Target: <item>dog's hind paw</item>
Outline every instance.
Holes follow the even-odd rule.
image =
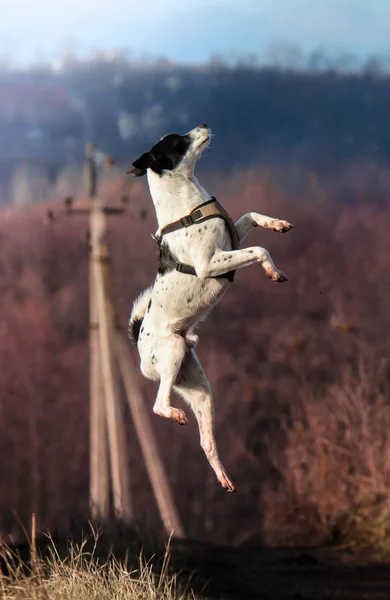
[[[223,488],[227,491],[232,493],[237,491],[237,490],[234,484],[229,477],[227,473],[221,464],[220,465],[220,469],[217,469],[216,472],[217,477]]]
[[[234,484],[233,483],[226,474],[221,478],[220,482],[223,488],[227,491],[231,493],[237,492],[237,490]]]

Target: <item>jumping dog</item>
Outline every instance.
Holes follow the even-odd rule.
[[[214,413],[211,389],[195,352],[198,337],[193,330],[202,321],[230,287],[236,269],[255,264],[261,265],[267,277],[276,282],[287,282],[286,274],[276,267],[268,251],[258,246],[239,248],[242,242],[252,228],[259,226],[278,232],[286,232],[292,228],[291,223],[254,212],[246,213],[235,224],[218,201],[201,186],[194,174],[195,164],[210,141],[212,131],[203,123],[184,135],[169,134],[161,139],[148,151],[135,160],[129,173],[138,178],[146,174],[159,226],[153,237],[157,241],[159,264],[156,279],[134,302],[129,323],[129,335],[138,348],[141,361],[141,371],[146,378],[159,382],[159,388],[153,409],[156,414],[173,420],[182,425],[187,423],[186,412],[171,405],[172,390],[181,395],[190,406],[198,422],[201,446],[222,487],[231,492],[236,490],[219,458],[214,434]]]

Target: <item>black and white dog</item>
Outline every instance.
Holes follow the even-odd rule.
[[[198,340],[194,328],[221,298],[229,287],[236,269],[259,263],[269,278],[276,282],[286,282],[287,278],[283,271],[277,269],[266,249],[256,246],[239,249],[239,245],[253,227],[261,226],[279,232],[286,232],[292,227],[290,223],[253,212],[245,214],[234,225],[220,204],[201,187],[194,175],[195,164],[209,143],[211,132],[205,123],[184,135],[168,134],[133,163],[130,173],[138,177],[146,174],[157,217],[159,228],[154,236],[159,246],[159,268],[155,282],[134,301],[129,323],[129,335],[137,344],[141,360],[141,371],[146,378],[160,382],[156,401],[153,409],[156,414],[172,419],[182,425],[188,423],[184,411],[171,405],[172,390],[181,395],[194,412],[200,430],[200,442],[210,464],[224,489],[233,492],[235,488],[219,459],[214,434],[213,402],[210,387],[194,350]]]

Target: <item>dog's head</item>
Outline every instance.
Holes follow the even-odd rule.
[[[152,147],[150,151],[143,154],[133,162],[132,168],[127,172],[137,177],[145,175],[148,168],[161,176],[166,172],[181,171],[185,172],[192,171],[196,162],[200,157],[204,149],[208,146],[210,138],[210,131],[207,125],[203,123],[184,135],[174,134],[168,134],[161,139]]]

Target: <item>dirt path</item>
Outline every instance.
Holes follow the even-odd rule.
[[[326,550],[311,551],[299,550],[265,550],[231,549],[201,544],[181,544],[174,545],[172,562],[175,570],[182,569],[183,575],[187,576],[194,571],[192,582],[195,591],[207,598],[239,599],[246,600],[320,600],[324,599],[351,600],[379,600],[390,599],[390,564],[369,563],[360,559],[351,559],[344,555]]]

